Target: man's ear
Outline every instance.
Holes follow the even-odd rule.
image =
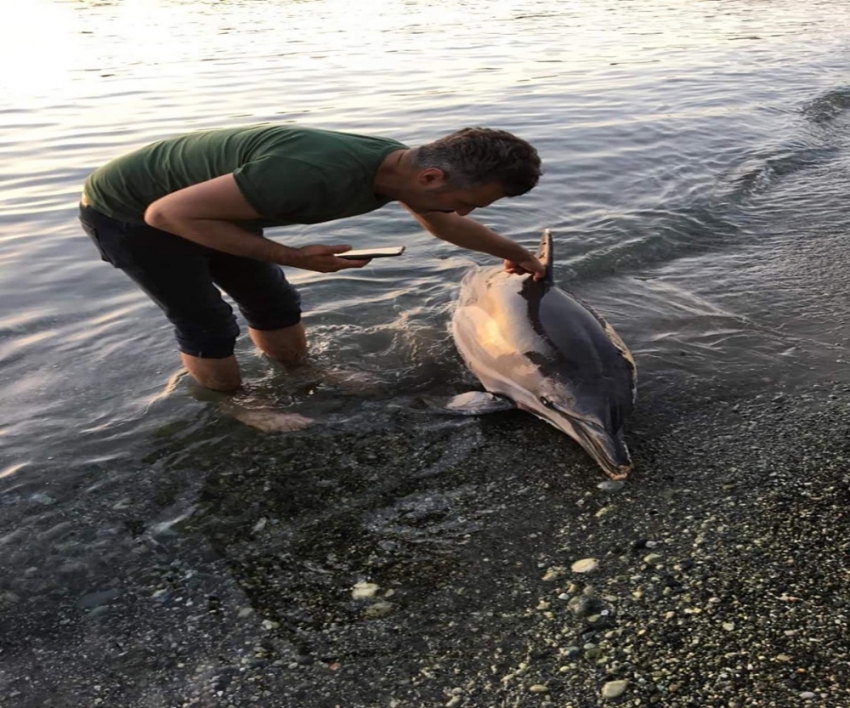
[[[440,186],[446,182],[446,175],[440,168],[432,167],[422,170],[418,175],[418,180],[420,184],[427,186]]]

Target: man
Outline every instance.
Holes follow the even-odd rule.
[[[219,391],[235,391],[242,383],[233,348],[239,331],[230,306],[223,300],[220,289],[231,296],[247,320],[252,342],[268,356],[283,363],[295,363],[307,352],[298,292],[286,281],[280,265],[327,273],[365,266],[369,261],[338,258],[350,245],[312,245],[295,249],[263,237],[264,227],[326,222],[375,210],[397,200],[434,236],[459,246],[504,259],[506,270],[543,276],[543,266],[528,250],[466,216],[502,198],[524,194],[535,186],[540,176],[540,160],[533,146],[505,131],[467,128],[415,149],[393,140],[299,127],[266,124],[198,132],[160,141],[107,163],[87,178],[79,211],[81,223],[104,259],[127,274],[163,311],[173,325],[184,366],[201,385]]]

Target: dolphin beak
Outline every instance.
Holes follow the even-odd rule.
[[[575,428],[581,438],[579,442],[591,456],[595,459],[607,476],[615,480],[625,479],[634,467],[630,454],[623,438],[623,431],[621,430],[613,436],[603,429],[590,426],[582,422],[576,421]]]
[[[624,440],[622,429],[613,436],[601,426],[592,424],[582,419],[564,413],[569,420],[569,426],[555,425],[560,429],[574,438],[599,465],[607,476],[614,480],[621,480],[626,478],[632,470],[633,464],[630,454]]]
[[[625,479],[633,469],[633,463],[624,439],[624,432],[621,428],[616,434],[612,435],[602,425],[591,422],[586,419],[559,408],[538,408],[519,402],[516,407],[532,413],[575,440],[599,465],[607,476],[615,481]]]

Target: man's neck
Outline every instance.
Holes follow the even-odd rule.
[[[384,158],[375,176],[374,189],[375,194],[387,197],[393,200],[400,200],[407,190],[407,186],[414,172],[411,160],[413,151],[409,149],[402,149],[392,152]]]

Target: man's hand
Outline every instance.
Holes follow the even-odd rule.
[[[334,272],[349,268],[361,268],[368,264],[371,259],[356,260],[339,258],[336,254],[351,250],[351,245],[313,245],[292,250],[286,257],[285,262],[280,264],[323,273]]]
[[[519,261],[505,260],[504,263],[505,270],[510,273],[519,274],[525,274],[529,273],[533,274],[535,280],[542,280],[545,276],[546,270],[544,265],[534,256],[529,253],[529,258]]]

